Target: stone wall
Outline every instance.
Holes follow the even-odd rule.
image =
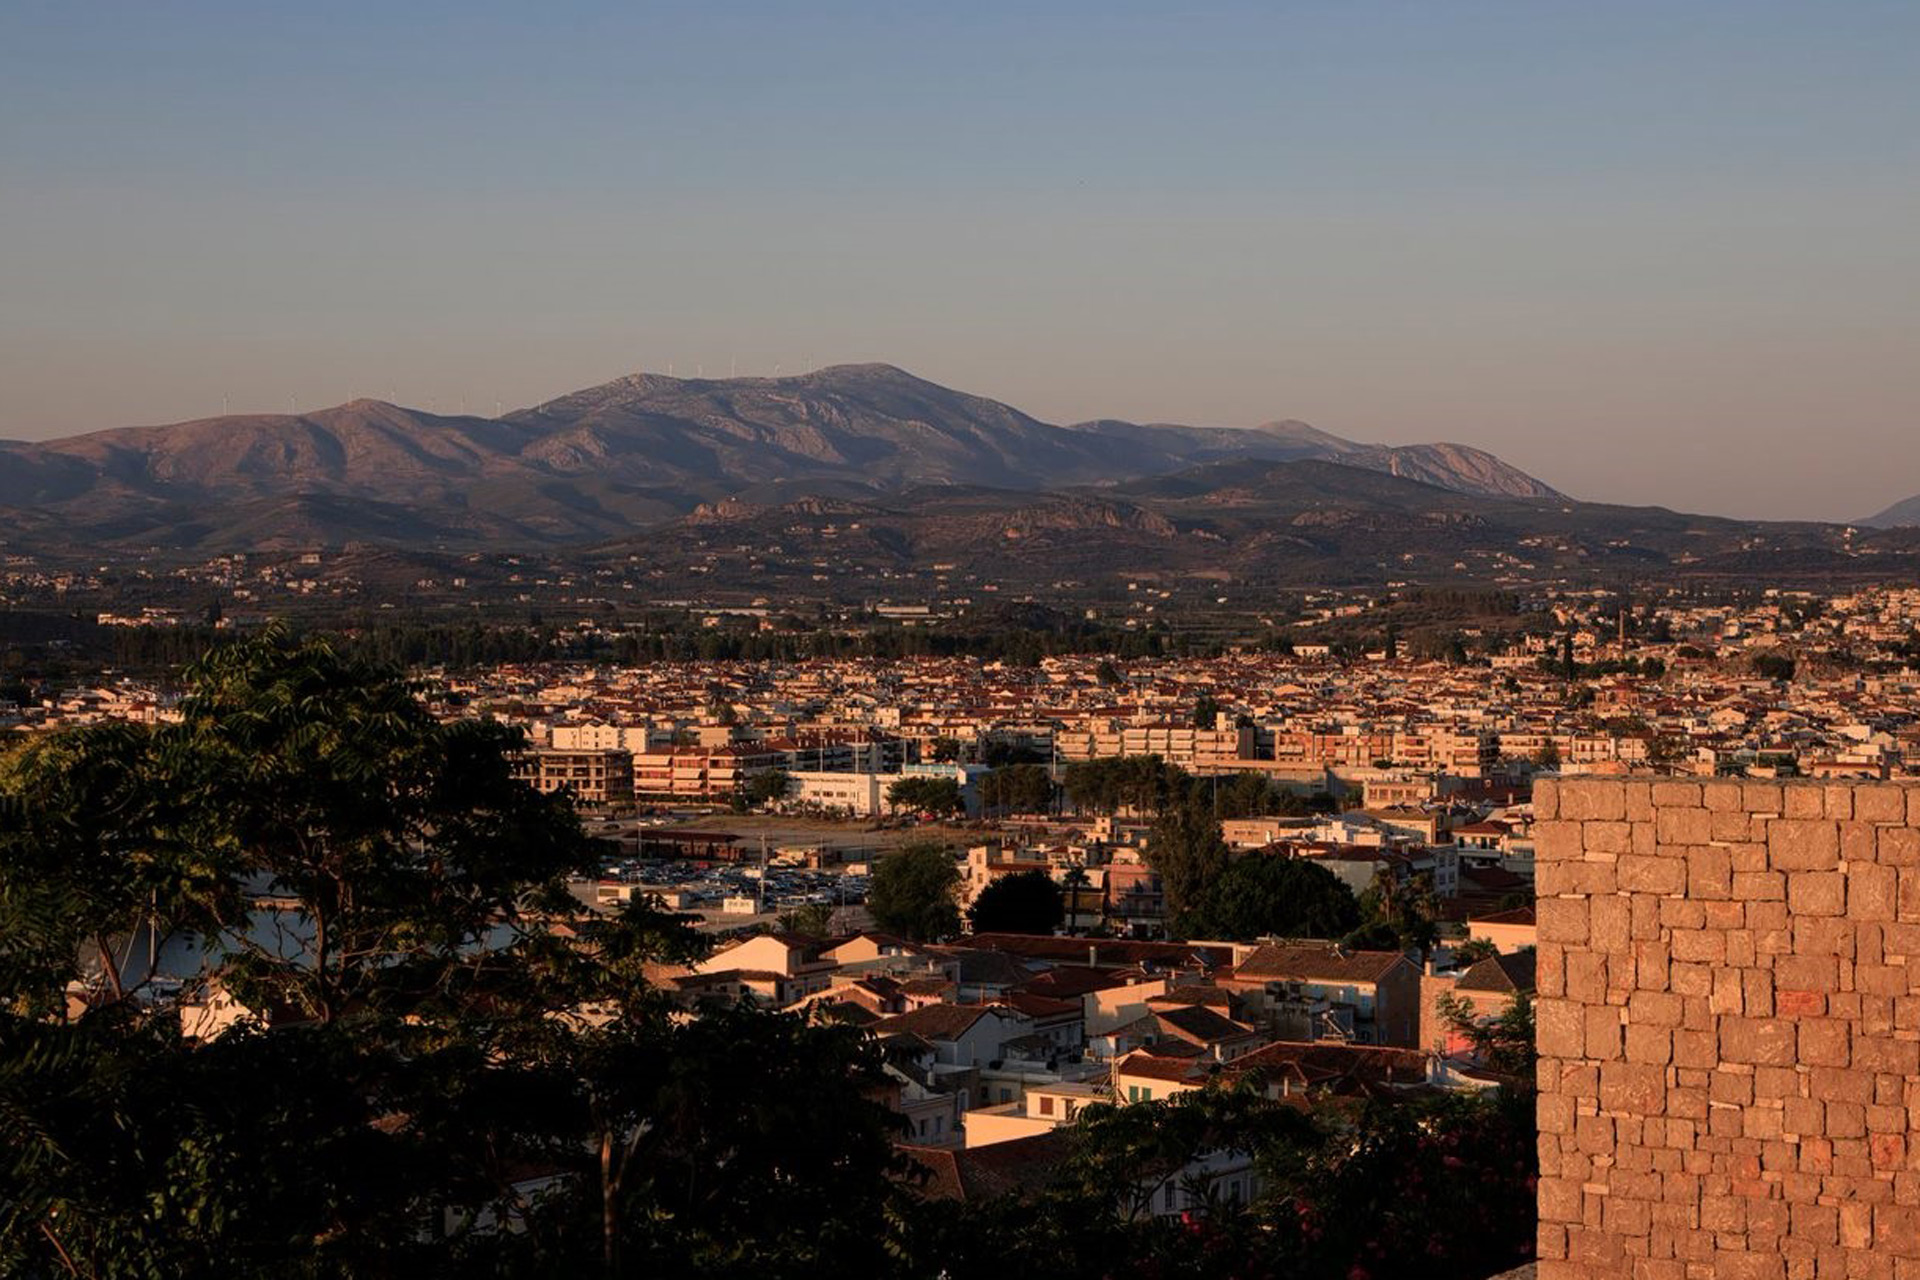
[[[1736,1280],[1843,1277],[1920,1280],[1920,787],[1857,783],[1568,779],[1538,785],[1540,1280]]]

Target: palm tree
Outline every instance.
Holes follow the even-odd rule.
[[[1076,918],[1078,914],[1079,891],[1089,886],[1089,878],[1084,867],[1076,864],[1070,867],[1062,877],[1062,884],[1065,891],[1066,907],[1066,929],[1069,937],[1077,936]]]

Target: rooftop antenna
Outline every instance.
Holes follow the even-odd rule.
[[[230,394],[223,392],[222,399],[222,408],[223,416],[230,414]]]
[[[780,375],[781,366],[777,361],[774,366],[773,375],[777,379]]]
[[[737,356],[731,356],[729,366],[729,378],[737,377]]]
[[[669,360],[668,369],[668,375],[673,377],[674,371],[674,363]]]
[[[699,379],[703,377],[703,365],[699,363],[696,363],[696,379]]]
[[[502,416],[502,402],[496,397],[493,403],[495,411],[494,417],[497,419]]]

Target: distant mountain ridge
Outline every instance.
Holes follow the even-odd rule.
[[[1875,515],[1855,522],[1868,528],[1888,529],[1920,526],[1920,494],[1896,503]]]
[[[1310,457],[1277,462],[1230,459],[1119,484],[1035,491],[956,486],[923,486],[865,500],[726,501],[584,553],[588,561],[620,566],[640,559],[668,582],[699,580],[703,588],[799,599],[821,590],[814,575],[830,564],[834,583],[900,583],[933,566],[1012,589],[1046,593],[1118,581],[1210,580],[1277,587],[1458,578],[1498,581],[1515,575],[1627,577],[1676,572],[1750,578],[1777,566],[1834,577],[1868,568],[1898,574],[1913,563],[1911,548],[1880,534],[1868,560],[1841,526],[1744,521],[1551,498],[1467,494],[1333,459]]]
[[[1557,491],[1484,451],[1458,444],[1374,445],[1349,441],[1295,421],[1244,429],[1099,421],[1054,426],[993,400],[941,387],[890,365],[844,365],[784,378],[679,379],[646,373],[624,377],[497,418],[435,414],[369,399],[293,415],[235,415],[162,426],[113,429],[48,442],[0,442],[0,515],[30,540],[205,550],[357,540],[440,546],[551,545],[611,538],[732,498],[756,503],[811,495],[855,499],[929,484],[1023,490],[1115,485],[1213,463],[1327,460],[1481,497],[1559,498]]]

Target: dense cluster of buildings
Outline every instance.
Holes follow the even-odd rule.
[[[1920,756],[1920,674],[1907,662],[1920,608],[1920,591],[1881,591],[1829,599],[1770,599],[1748,608],[1665,606],[1627,622],[1562,602],[1539,633],[1520,636],[1482,662],[1420,661],[1384,651],[1353,659],[1301,643],[1293,653],[1233,653],[1220,657],[1119,661],[1091,656],[1044,659],[1037,667],[953,659],[654,664],[632,668],[508,668],[453,685],[472,704],[521,718],[541,746],[626,750],[634,756],[639,793],[714,800],[744,772],[781,767],[791,773],[895,772],[913,762],[1030,759],[1052,764],[1106,757],[1155,755],[1199,774],[1255,771],[1304,791],[1411,781],[1513,777],[1544,763],[1561,772],[1620,772],[1649,765],[1680,773],[1904,776]],[[1788,680],[1765,659],[1796,664]]]
[[[1460,966],[1448,965],[1444,951],[1424,965],[1401,951],[1353,951],[1325,941],[1256,943],[1158,942],[1003,934],[968,935],[951,944],[919,944],[875,931],[818,940],[771,932],[736,941],[693,966],[660,966],[651,976],[691,1005],[712,997],[745,997],[773,1008],[829,1007],[834,1016],[863,1025],[889,1045],[889,1103],[903,1115],[906,1146],[940,1175],[963,1183],[972,1166],[1013,1156],[1045,1162],[1048,1136],[1091,1102],[1155,1102],[1220,1081],[1246,1083],[1272,1099],[1305,1105],[1320,1097],[1410,1098],[1501,1083],[1445,1013],[1444,996],[1482,1016],[1495,1017],[1534,990],[1532,932],[1495,925],[1481,939],[1501,938],[1507,948]],[[1172,1177],[1156,1196],[1156,1213],[1187,1210],[1191,1174],[1202,1173],[1218,1195],[1254,1195],[1257,1175],[1245,1157],[1215,1156],[1229,1163]]]

